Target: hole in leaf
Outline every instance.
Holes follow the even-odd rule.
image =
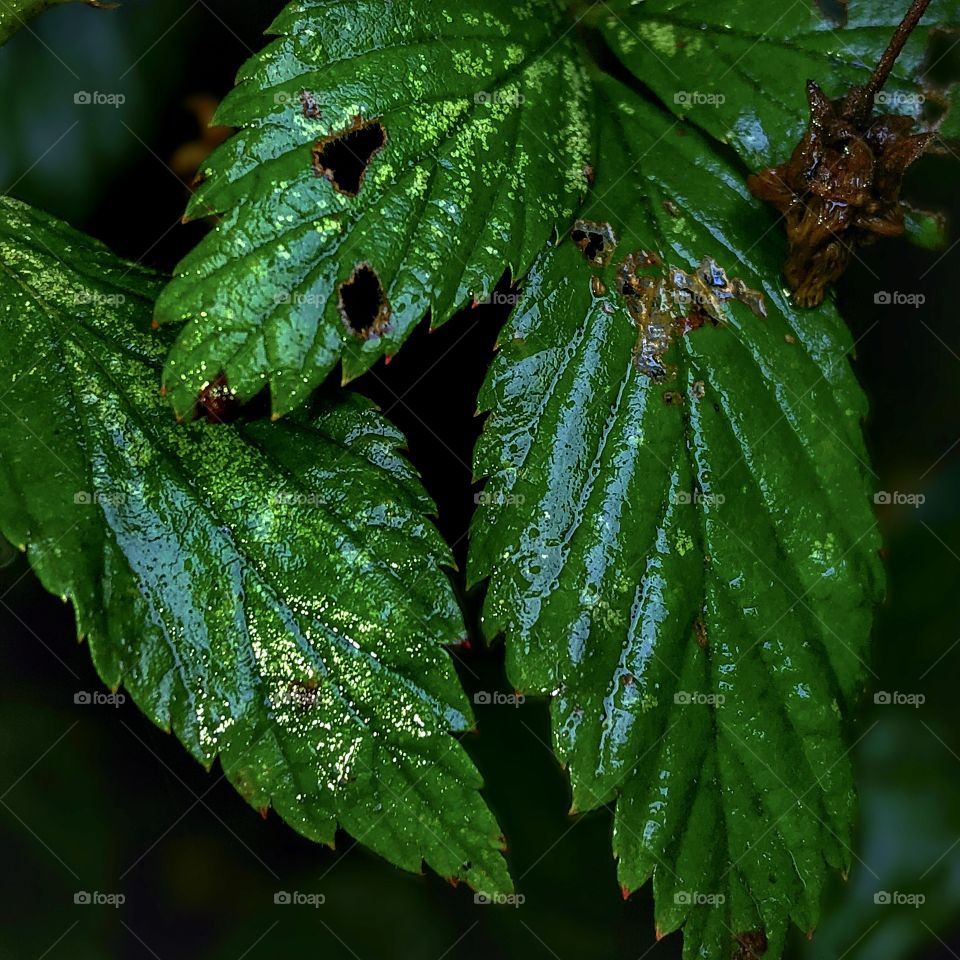
[[[585,220],[579,220],[574,223],[571,233],[571,238],[581,251],[587,261],[598,266],[605,267],[610,261],[617,245],[617,238],[611,225],[607,222],[602,223]]]
[[[222,371],[203,387],[198,396],[196,411],[196,418],[205,417],[209,423],[227,423],[237,418],[240,407],[234,392],[228,385],[225,373]]]
[[[312,165],[316,175],[326,178],[336,190],[350,197],[356,196],[361,188],[365,174],[374,156],[385,144],[387,139],[386,130],[378,120],[364,122],[357,116],[352,127],[330,135],[317,143],[312,150]]]
[[[391,307],[376,272],[367,262],[356,265],[349,279],[340,284],[338,306],[347,328],[358,338],[365,340],[380,336],[387,330],[391,313]]]

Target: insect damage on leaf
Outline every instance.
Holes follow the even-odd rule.
[[[387,140],[386,130],[378,120],[365,121],[357,115],[351,127],[331,134],[319,141],[314,147],[312,153],[312,165],[317,176],[327,179],[338,192],[354,198],[359,192],[367,170],[373,158],[384,146]],[[303,103],[303,110],[307,116],[308,103]]]
[[[617,245],[618,241],[614,230],[610,223],[585,220],[580,219],[575,222],[571,230],[571,238],[588,262],[603,268],[609,264]]]
[[[363,340],[368,340],[383,335],[388,328],[391,314],[391,306],[382,287],[378,274],[369,263],[360,263],[355,268],[349,279],[340,284],[338,291],[338,306],[346,326],[355,336]]]
[[[629,254],[617,267],[617,287],[639,332],[634,350],[635,362],[640,370],[656,382],[662,382],[670,378],[672,371],[663,361],[663,357],[675,339],[701,327],[708,319],[717,325],[724,323],[722,304],[736,299],[747,305],[756,316],[763,317],[766,311],[763,293],[750,288],[739,278],[729,279],[723,269],[710,256],[705,256],[692,274],[673,266],[667,268],[666,275],[651,276],[640,273],[641,269],[661,265],[660,258],[654,253],[642,250]]]
[[[906,40],[930,0],[915,0],[867,84],[853,87],[844,97],[832,102],[813,79],[807,82],[810,125],[788,161],[748,177],[747,185],[754,195],[774,206],[784,216],[789,246],[784,273],[797,305],[808,308],[822,303],[827,287],[844,273],[857,246],[874,242],[878,238],[904,234],[904,208],[899,196],[906,169],[926,150],[935,134],[929,133],[913,134],[914,120],[908,116],[887,114],[874,116],[874,101]]]
[[[321,115],[321,111],[316,101],[315,96],[311,91],[303,90],[299,93],[299,98],[303,115],[306,119],[320,119]]]
[[[229,387],[225,373],[221,372],[204,386],[197,399],[196,417],[205,417],[209,423],[227,423],[234,419],[239,408],[239,404],[234,393]]]

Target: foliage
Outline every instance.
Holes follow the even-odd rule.
[[[744,184],[749,173],[783,160],[808,123],[803,80],[815,77],[831,97],[866,78],[902,13],[879,0],[853,3],[842,26],[807,2],[785,9],[750,0],[720,7],[697,0],[619,0],[567,10],[556,1],[293,0],[269,28],[275,38],[246,64],[213,122],[238,129],[206,162],[186,214],[213,227],[166,281],[21,203],[0,200],[0,308],[6,414],[0,426],[0,529],[24,549],[46,589],[72,600],[99,673],[208,766],[215,760],[252,806],[272,807],[306,836],[331,844],[338,824],[400,867],[430,867],[492,895],[513,889],[477,770],[456,737],[474,723],[445,646],[462,641],[466,630],[447,572],[452,554],[429,519],[434,507],[400,448],[404,437],[358,395],[319,387],[339,362],[346,382],[397,351],[426,314],[439,326],[465,305],[489,299],[505,270],[522,290],[479,400],[488,417],[476,454],[476,476],[488,478],[470,534],[468,582],[489,581],[483,630],[506,641],[509,678],[522,692],[552,697],[554,749],[570,775],[575,813],[616,801],[614,848],[625,896],[653,877],[658,934],[686,926],[685,957],[779,957],[791,920],[806,932],[816,925],[828,867],[847,869],[854,805],[845,727],[860,691],[873,610],[884,589],[861,424],[867,405],[848,362],[854,344],[831,299],[803,311],[782,290],[783,234]],[[915,112],[930,24],[914,34],[887,88],[886,112]],[[937,222],[910,211],[908,231],[927,246],[943,240]],[[0,17],[0,41],[39,5],[17,3]],[[237,409],[268,388],[275,423]],[[956,0],[945,0],[930,23],[957,20]]]

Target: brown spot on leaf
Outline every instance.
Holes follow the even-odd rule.
[[[711,257],[704,257],[692,274],[671,265],[657,276],[640,273],[646,267],[662,265],[659,257],[649,251],[639,250],[628,255],[617,267],[617,287],[638,329],[638,337],[634,352],[635,361],[640,370],[658,383],[669,379],[673,372],[662,360],[674,340],[702,327],[707,320],[716,325],[724,323],[723,304],[733,300],[743,302],[758,316],[766,316],[763,293],[750,289],[740,278],[729,279],[721,267]]]
[[[758,960],[767,952],[768,944],[766,935],[763,929],[736,934],[732,960]]]
[[[316,101],[315,95],[311,92],[306,90],[302,90],[299,95],[303,116],[308,119],[319,119],[321,116],[321,111]]]
[[[589,163],[584,165],[582,171],[584,178],[591,187],[594,183],[595,175],[594,167]]]
[[[585,220],[577,220],[574,224],[570,234],[572,239],[588,262],[597,266],[604,267],[609,264],[618,243],[616,235],[610,223]]]
[[[361,117],[356,117],[351,127],[331,134],[316,143],[312,152],[312,163],[315,174],[328,180],[339,193],[352,197],[358,194],[372,159],[387,142],[386,130],[379,120],[363,121]]]
[[[310,709],[315,705],[318,693],[319,683],[316,677],[301,681],[297,680],[290,683],[288,690],[288,697],[291,704],[295,707],[305,711]]]
[[[668,390],[663,393],[664,403],[669,406],[674,406],[682,404],[683,400],[681,392]]]
[[[702,615],[698,615],[694,621],[694,635],[698,646],[702,649],[706,649],[708,641],[706,625]]]
[[[357,265],[348,279],[339,285],[338,292],[338,307],[347,329],[360,339],[367,340],[381,336],[388,329],[391,312],[391,306],[383,289],[378,275],[369,263],[364,262]]]
[[[228,385],[225,372],[221,371],[213,380],[207,382],[201,390],[197,398],[196,417],[205,417],[209,423],[227,423],[234,419],[239,411],[239,405],[234,392]]]
[[[607,288],[602,279],[596,275],[591,275],[591,291],[594,297],[600,298],[606,294]]]
[[[670,199],[662,199],[661,204],[664,210],[671,216],[675,218],[680,218],[682,215],[680,209]]]
[[[258,799],[259,791],[253,780],[250,769],[246,767],[235,768],[231,776],[231,781],[238,792],[247,802],[253,803]]]

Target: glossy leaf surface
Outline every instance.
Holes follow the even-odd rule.
[[[224,214],[214,231],[184,260],[156,306],[159,321],[188,321],[169,359],[165,379],[179,412],[188,412],[202,386],[222,371],[242,398],[270,383],[275,413],[287,412],[301,402],[341,358],[346,379],[361,373],[381,355],[392,355],[428,310],[437,326],[471,298],[484,300],[507,267],[522,275],[557,224],[562,230],[587,188],[591,138],[587,80],[559,7],[553,0],[484,3],[431,0],[384,4],[373,0],[299,0],[287,6],[270,29],[278,38],[242,68],[237,88],[224,101],[214,122],[242,129],[210,158],[187,215]],[[342,287],[366,265],[364,293],[352,303]]]
[[[679,117],[687,118],[717,139],[732,146],[753,171],[785,160],[807,126],[808,108],[805,87],[807,79],[817,80],[830,98],[842,96],[851,86],[866,82],[910,3],[868,0],[825,6],[846,12],[845,25],[832,20],[815,1],[781,4],[742,0],[720,4],[702,0],[612,0],[602,20],[604,35],[624,64]],[[954,0],[935,0],[901,54],[876,104],[881,112],[919,115],[925,98],[922,83],[927,44],[933,29],[960,26],[960,5]]]
[[[600,99],[602,168],[583,218],[612,228],[619,242],[606,267],[590,262],[568,238],[535,263],[480,398],[489,414],[476,454],[475,473],[489,478],[474,520],[469,580],[490,579],[484,616],[487,635],[506,634],[508,676],[521,692],[551,695],[555,749],[571,775],[574,810],[588,810],[617,799],[614,846],[625,894],[653,878],[659,932],[685,927],[684,956],[712,958],[779,956],[789,917],[806,931],[815,927],[826,869],[849,864],[853,793],[842,719],[861,689],[872,610],[882,589],[869,469],[859,426],[867,406],[848,362],[852,339],[832,305],[797,312],[777,284],[784,243],[770,215],[750,196],[740,175],[702,138],[614,82],[603,80]],[[661,262],[639,269],[666,296],[675,268],[692,272],[705,256],[764,296],[766,317],[733,300],[721,306],[717,324],[698,310],[695,298],[678,304],[661,383],[644,372],[645,341],[620,292],[618,277],[626,255],[643,250]]]
[[[403,437],[358,396],[345,394],[281,425],[262,421],[177,425],[159,391],[159,374],[168,339],[149,332],[151,305],[161,279],[113,256],[105,248],[44,215],[6,198],[0,202],[0,458],[0,529],[11,542],[25,546],[32,566],[47,589],[71,600],[98,671],[112,689],[122,683],[153,722],[176,733],[195,758],[209,767],[218,756],[227,777],[255,808],[272,807],[305,836],[332,844],[337,823],[396,865],[418,871],[423,859],[438,872],[492,892],[510,889],[495,822],[481,799],[479,774],[452,732],[472,726],[471,712],[444,646],[464,637],[462,618],[443,568],[453,559],[425,514],[435,508],[398,449]]]

